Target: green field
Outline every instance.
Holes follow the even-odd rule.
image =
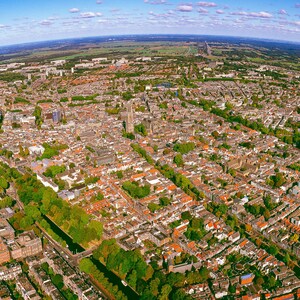
[[[188,56],[196,54],[198,50],[196,44],[188,44],[180,42],[145,42],[143,43],[128,41],[122,42],[110,42],[98,44],[85,44],[84,46],[80,46],[76,49],[71,49],[65,50],[57,48],[58,49],[53,49],[45,48],[31,53],[23,52],[16,54],[2,55],[2,63],[6,63],[10,61],[35,61],[61,59],[74,60],[85,58],[93,58],[101,56],[109,57],[107,59],[115,59],[124,56],[130,57],[147,56]]]

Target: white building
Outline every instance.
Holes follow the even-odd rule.
[[[50,64],[57,66],[61,66],[65,64],[66,62],[66,60],[55,60],[50,62],[52,63]]]
[[[40,146],[32,146],[28,148],[30,155],[36,154],[34,155],[42,155],[44,153],[45,149],[43,146],[39,145]]]
[[[59,191],[59,187],[53,182],[49,179],[43,175],[37,174],[37,179],[41,181],[41,182],[45,187],[49,187],[53,189],[56,193],[57,192]]]

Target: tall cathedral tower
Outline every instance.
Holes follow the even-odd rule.
[[[126,132],[131,133],[135,132],[134,131],[133,115],[132,104],[131,102],[130,102],[127,107],[126,122]]]

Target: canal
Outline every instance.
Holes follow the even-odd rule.
[[[137,293],[128,286],[124,286],[122,283],[120,278],[114,273],[109,270],[100,262],[92,257],[91,258],[92,261],[97,267],[111,283],[118,286],[119,290],[120,290],[126,295],[129,300],[135,300],[139,299],[139,297]],[[67,234],[58,226],[50,219],[47,216],[43,215],[44,218],[49,224],[54,233],[61,237],[66,243],[68,245],[68,249],[74,254],[79,253],[85,251],[83,247],[78,244],[73,242],[72,238]]]
[[[82,246],[78,244],[73,242],[72,237],[67,234],[58,226],[48,217],[45,215],[43,215],[43,217],[47,222],[50,226],[51,230],[65,241],[67,245],[69,250],[74,254],[76,254],[85,251],[85,250]]]
[[[98,270],[102,272],[106,278],[108,278],[111,283],[118,286],[119,290],[120,290],[127,296],[128,300],[135,300],[139,299],[139,297],[137,293],[132,289],[128,286],[124,286],[122,283],[120,278],[114,273],[108,270],[102,263],[97,260],[93,258],[91,258],[92,262],[97,266]]]

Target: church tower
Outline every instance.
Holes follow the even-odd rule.
[[[130,102],[127,107],[126,122],[126,132],[129,133],[133,133],[134,131],[133,115],[132,104],[131,102]]]

